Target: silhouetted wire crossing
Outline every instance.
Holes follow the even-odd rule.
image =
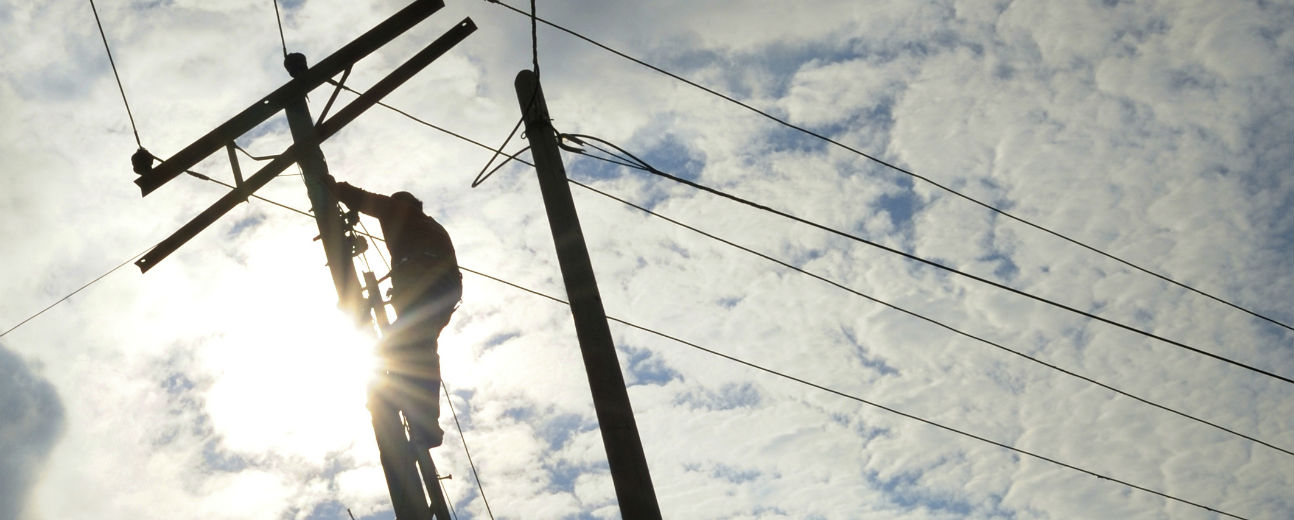
[[[765,367],[755,363],[738,358],[620,318],[608,315],[607,319],[637,330],[648,333],[739,364],[785,379],[851,400],[884,410],[894,414],[1024,455],[1101,479],[1111,481],[1132,488],[1229,517],[1243,519],[1243,517],[1189,500],[1112,477],[1087,469],[955,428],[880,404],[852,394]],[[459,265],[460,269],[476,275],[553,301],[565,305],[569,305],[568,301]]]
[[[502,165],[491,170],[490,167],[498,156],[505,148],[524,122],[525,116],[536,101],[539,88],[540,67],[538,58],[537,35],[537,19],[536,0],[530,0],[530,6],[531,10],[529,14],[531,29],[532,64],[536,83],[535,89],[531,93],[525,109],[508,135],[484,166],[469,186],[473,188],[478,187],[497,171]],[[503,165],[509,161],[505,159]]]
[[[1255,317],[1293,332],[1294,326],[1269,317],[1141,266],[1085,243],[962,193],[929,178],[891,163],[824,135],[791,123],[741,101],[610,47],[572,30],[542,18],[535,17],[541,22],[620,57],[737,105],[783,126],[816,138],[893,170],[924,182],[988,210],[1120,263],[1131,268]],[[533,16],[498,0],[486,0],[515,12],[528,16]]]
[[[657,213],[569,178],[572,184],[661,218],[666,221],[825,282],[845,291],[931,323],[963,336],[976,340],[1039,364],[1093,384],[1138,401],[1293,456],[1292,451],[1212,422],[1149,400],[1093,379],[1027,355],[999,344],[966,332],[915,312],[865,294],[826,278],[804,270],[788,263],[752,250]],[[503,153],[485,144],[416,117],[400,109],[387,105],[383,106],[418,123],[490,151]],[[590,154],[581,154],[587,157],[637,169],[643,169],[643,165],[631,164],[632,159],[622,157],[591,142],[580,140],[579,144],[591,147],[619,159],[610,159]],[[510,154],[509,159],[533,166],[533,164],[517,156],[529,147]],[[506,165],[505,161],[494,167],[491,173]],[[569,147],[564,148],[570,151],[580,153]],[[571,138],[571,134],[565,134],[561,137]]]
[[[1294,384],[1293,379],[1213,353],[1110,319],[975,275],[868,239],[769,207],[732,194],[660,171],[618,146],[596,137],[582,134],[562,134],[567,138],[572,138],[580,143],[599,142],[608,146],[638,164],[636,168],[660,177],[746,205],[845,238],[951,273],[985,284],[1098,321],[1239,367],[1289,383]],[[583,151],[583,155],[595,157]]]

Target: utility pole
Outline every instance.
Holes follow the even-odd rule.
[[[569,300],[622,518],[627,520],[660,519],[661,515],[633,413],[589,257],[546,104],[535,71],[523,70],[516,76],[515,85],[547,214],[555,243],[561,270]]]
[[[151,156],[142,149],[132,159],[143,196],[149,194],[224,146],[232,161],[237,183],[235,188],[142,256],[136,263],[144,273],[247,198],[293,163],[299,162],[341,307],[359,323],[370,323],[369,311],[374,310],[380,327],[385,327],[387,319],[376,277],[365,272],[369,300],[365,302],[353,262],[353,243],[348,239],[337,201],[327,190],[327,166],[319,145],[477,29],[470,19],[464,19],[324,122],[313,123],[304,96],[340,72],[349,72],[356,61],[368,55],[443,7],[443,0],[416,0],[311,68],[307,66],[303,55],[293,54],[284,62],[293,79],[153,168]],[[368,395],[376,438],[393,505],[400,520],[450,520],[429,453],[411,446],[397,409],[389,398],[385,374],[379,374]],[[232,151],[234,140],[281,110],[285,111],[295,143],[244,181]],[[347,77],[345,73],[337,84],[339,90]]]
[[[304,95],[286,101],[284,110],[297,152],[297,162],[300,167],[327,260],[339,298],[340,305],[346,313],[354,318],[357,323],[367,320],[369,310],[360,297],[360,287],[352,259],[352,246],[345,235],[346,228],[341,219],[338,202],[329,191],[327,184],[328,170],[325,158],[319,146],[320,140]],[[293,78],[303,75],[308,69],[305,56],[294,52],[285,58],[284,66]]]

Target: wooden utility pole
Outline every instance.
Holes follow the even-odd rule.
[[[296,162],[301,168],[302,174],[327,260],[342,309],[358,323],[368,321],[368,308],[360,297],[360,287],[352,259],[351,246],[345,236],[346,227],[341,218],[338,201],[330,192],[327,184],[329,175],[326,161],[319,145],[320,139],[304,95],[287,101],[284,110],[297,153]],[[304,55],[294,53],[286,58],[284,64],[291,76],[296,77],[303,74],[307,69]]]
[[[642,445],[589,257],[587,248],[570,191],[556,139],[537,76],[533,71],[523,70],[516,77],[515,86],[540,186],[573,316],[612,477],[622,516],[625,520],[660,519],[661,515]]]
[[[145,196],[224,146],[233,161],[237,184],[234,189],[141,257],[135,264],[146,272],[295,162],[300,164],[341,307],[358,322],[370,324],[369,309],[377,311],[379,325],[386,326],[385,309],[375,277],[366,272],[370,300],[365,303],[353,262],[353,251],[337,202],[327,189],[327,166],[319,145],[477,29],[471,19],[464,19],[324,122],[312,122],[304,96],[340,72],[349,71],[356,61],[381,47],[444,6],[442,0],[417,0],[314,66],[308,68],[302,55],[292,55],[285,62],[293,79],[153,168],[146,152],[135,168],[140,177],[135,181]],[[378,447],[394,508],[400,520],[430,520],[449,520],[436,473],[427,451],[412,447],[395,405],[391,401],[384,373],[370,389],[369,400]],[[295,143],[244,181],[232,151],[233,140],[280,111],[285,110]],[[424,484],[432,502],[430,508]]]

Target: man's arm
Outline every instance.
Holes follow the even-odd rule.
[[[345,182],[330,182],[329,186],[332,193],[338,200],[350,208],[378,218],[383,218],[393,207],[390,197],[369,192],[351,185]]]

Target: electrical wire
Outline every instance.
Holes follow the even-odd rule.
[[[0,339],[56,306],[66,301],[73,296],[92,285],[125,266],[147,253],[153,247],[149,247],[93,279],[42,309],[1,333],[0,334]]]
[[[501,145],[497,148],[495,152],[470,184],[470,188],[476,188],[486,181],[499,168],[495,168],[486,173],[503,149],[506,149],[508,144],[524,122],[526,116],[537,101],[539,90],[539,85],[540,70],[538,57],[537,32],[536,0],[530,0],[531,10],[529,15],[531,24],[532,64],[535,77],[535,86],[521,116]]]
[[[1293,456],[1292,451],[1257,438],[1136,395],[1083,375],[1046,362],[1005,346],[958,329],[910,310],[860,292],[829,279],[802,269],[783,261],[745,247],[660,214],[572,179],[567,179],[570,183],[644,212],[681,227],[827,283],[847,292],[925,321],[955,333],[986,344],[1012,354],[1143,403]],[[649,165],[631,164],[629,159],[589,142],[577,141],[581,145],[588,146],[618,159],[610,159],[586,153],[582,155],[595,159],[633,168],[644,169]],[[489,146],[420,119],[394,107],[387,107],[414,121],[489,150],[493,150]],[[516,158],[524,149],[509,157]],[[522,162],[529,163],[521,159],[515,159]]]
[[[1289,383],[1294,385],[1294,379],[1284,376],[1216,354],[1107,318],[972,274],[957,269],[871,240],[763,205],[690,180],[684,179],[658,170],[619,146],[596,137],[580,134],[569,134],[583,141],[596,141],[607,145],[642,165],[639,169],[660,177],[746,205],[826,232],[880,249],[887,252],[1027,298],[1150,338],[1229,364]]]
[[[0,338],[21,327],[42,314],[67,300],[73,296],[109,275],[136,260],[152,249],[153,245],[149,247],[71,292],[1,333]],[[315,217],[311,213],[253,194],[251,197],[299,214],[312,218]],[[195,178],[218,184],[231,189],[235,188],[234,186],[194,171],[186,170],[185,172]],[[371,238],[377,238],[367,235]]]
[[[908,315],[962,336],[985,344],[1048,368],[1106,389],[1112,392],[1197,422],[1293,456],[1294,452],[1259,439],[1155,402],[1031,356],[1022,352],[962,330],[914,311],[864,293],[827,278],[768,255],[699,229],[603,191],[572,179],[568,179],[569,183],[638,210],[695,233],[826,283],[846,292]]]
[[[619,202],[720,242],[809,276],[861,297],[925,321],[955,333],[983,343],[1108,390],[1143,403],[1290,455],[1294,452],[1271,443],[1136,395],[1083,375],[1046,362],[1005,346],[958,329],[910,310],[860,292],[834,281],[799,268],[793,265],[708,233],[572,179],[568,182],[595,193]],[[586,141],[578,140],[578,144],[590,147],[616,159],[612,159],[584,153],[584,156],[622,166],[646,170],[651,166],[644,163],[632,164],[630,159]],[[383,105],[387,108],[416,122],[488,150],[503,153],[485,144],[421,119],[395,107]],[[528,147],[510,155],[509,160],[516,160],[532,166],[534,165],[516,156],[525,151]],[[559,136],[569,138],[569,133]],[[495,169],[502,167],[501,163]]]
[[[424,126],[431,128],[477,146],[485,150],[493,152],[497,154],[505,153],[501,149],[497,149],[490,146],[479,141],[439,126],[413,115],[406,111],[380,101],[376,104]],[[348,86],[341,86],[342,90],[358,96],[360,92]],[[533,166],[533,164],[520,158],[516,158],[517,161]],[[331,80],[327,80],[331,83],[336,84]]]
[[[278,4],[278,0],[273,0],[274,9],[279,33],[281,40],[283,55],[286,59],[288,52],[286,45],[286,40],[283,28],[282,21]]]
[[[1041,225],[959,192],[945,185],[811,130],[791,123],[741,101],[610,47],[572,30],[542,18],[536,18],[541,22],[620,57],[737,105],[783,126],[816,138],[893,170],[924,182],[988,210],[1058,238],[1188,291],[1192,292],[1287,330],[1294,331],[1294,326],[1267,316],[1144,267]],[[523,15],[532,16],[514,7],[496,0],[488,1]]]
[[[448,507],[450,514],[451,518],[455,520],[458,518],[452,501],[446,498],[445,502]],[[443,481],[438,479],[438,483],[441,489],[443,497],[448,497],[448,492],[446,487]]]
[[[312,213],[289,206],[280,203],[260,196],[253,193],[248,196],[253,198],[308,217],[315,218]],[[215,179],[203,174],[190,170],[184,170],[185,173],[195,178],[217,184],[232,190],[237,188],[234,185]]]
[[[494,519],[492,512],[476,467],[474,463],[464,435],[455,409],[453,405],[452,400],[449,396],[450,390],[444,382],[442,377],[441,385],[445,390],[445,396],[448,403],[466,455],[483,502],[487,510],[487,513],[492,520]],[[476,271],[467,270],[474,273]],[[465,270],[467,269],[460,267]]]
[[[105,32],[101,23],[94,0],[89,0],[95,20],[103,42],[119,91],[129,119],[136,142],[140,149],[143,149],[142,142],[139,135],[135,121],[124,91],[124,87],[118,73],[117,68],[109,47]]]
[[[1240,516],[1118,479],[989,439],[910,414],[849,394],[834,389],[763,367],[757,364],[737,358],[613,316],[607,316],[607,319],[693,348],[767,373],[893,413],[914,420],[1044,461],[1129,487],[1230,517],[1244,519]],[[118,265],[0,335],[2,337],[36,317],[143,255],[145,250]],[[461,265],[462,270],[548,299],[569,306],[565,300],[504,280]],[[455,409],[450,400],[450,408],[483,499],[491,518],[493,518],[480,479],[466,443]],[[442,381],[448,401],[449,389]]]
[[[608,315],[607,320],[681,344],[723,359],[730,361],[788,380],[867,405],[956,434],[970,438],[1062,467],[1178,502],[1190,505],[1215,513],[1239,519],[1246,518],[1225,511],[1109,476],[1084,468],[942,424],[910,413],[905,412],[820,384],[765,367],[753,362],[738,358],[620,318]],[[474,270],[460,266],[462,270],[565,305],[569,305],[568,301]]]

